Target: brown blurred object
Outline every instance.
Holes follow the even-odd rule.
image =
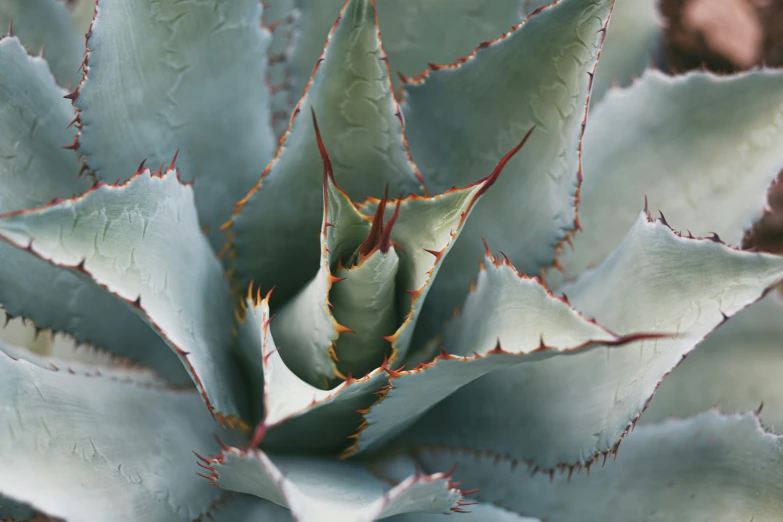
[[[703,67],[718,73],[729,73],[751,68],[756,65],[783,66],[783,0],[660,0],[660,8],[665,24],[664,36],[666,67],[673,72],[682,72]]]

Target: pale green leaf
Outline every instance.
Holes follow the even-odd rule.
[[[585,180],[582,187],[579,217],[583,231],[573,237],[573,249],[565,247],[560,260],[569,277],[575,277],[587,268],[597,266],[619,243],[625,231],[636,219],[639,207],[647,196],[651,211],[662,210],[668,222],[676,229],[688,229],[696,236],[715,232],[729,244],[739,245],[745,232],[762,213],[766,205],[766,189],[783,168],[783,71],[760,70],[729,77],[718,77],[708,73],[696,72],[673,78],[651,70],[629,88],[611,92],[592,114],[584,138],[584,164]]]
[[[272,34],[272,40],[267,51],[268,74],[266,79],[270,93],[270,106],[272,122],[272,127],[278,139],[283,136],[288,127],[291,115],[296,103],[301,95],[303,89],[295,90],[291,62],[292,51],[301,41],[303,36],[299,28],[299,11],[295,7],[299,0],[269,0],[264,3],[263,21],[264,25]],[[311,62],[311,70],[317,59],[316,55]]]
[[[537,470],[579,469],[613,452],[638,419],[662,379],[707,335],[729,317],[760,298],[765,291],[783,278],[783,257],[737,251],[709,239],[683,239],[659,222],[650,222],[643,213],[618,249],[597,270],[584,274],[577,283],[564,289],[574,308],[620,335],[659,334],[662,338],[645,338],[620,346],[574,351],[570,355],[553,357],[531,365],[521,365],[496,371],[463,387],[424,416],[403,441],[450,445],[501,453],[527,462]],[[474,335],[485,335],[479,349],[488,350],[497,336],[503,337],[504,330],[483,315],[492,310],[496,316],[504,317],[502,299],[492,308],[471,296],[465,307],[475,306],[479,313]],[[506,314],[504,324],[508,329],[524,324],[522,317],[513,322]],[[464,330],[456,326],[455,338],[460,340],[472,330],[469,324]],[[529,335],[539,332],[541,326],[524,330]],[[387,400],[374,407],[380,412]],[[551,336],[543,334],[545,345]],[[525,397],[512,402],[511,397]]]
[[[241,287],[246,287],[251,280],[266,288],[276,286],[276,298],[286,301],[314,275],[319,259],[318,245],[313,241],[321,224],[322,166],[309,113],[312,108],[316,111],[326,147],[331,157],[337,182],[353,200],[360,201],[369,196],[380,196],[388,183],[393,194],[403,191],[420,192],[421,186],[405,148],[399,111],[390,89],[387,67],[378,38],[374,9],[370,0],[350,0],[345,7],[340,24],[336,27],[307,91],[297,107],[298,111],[275,159],[270,165],[257,186],[241,203],[229,230],[236,256],[236,271]]]
[[[362,464],[315,457],[271,456],[259,450],[242,451],[236,448],[227,448],[218,457],[207,462],[214,471],[212,481],[224,489],[252,494],[289,508],[296,522],[370,522],[398,514],[410,512],[445,513],[461,505],[461,492],[453,489],[447,472],[430,475],[414,474],[393,486],[372,474]]]
[[[429,63],[449,63],[458,57],[469,53],[478,42],[496,38],[507,31],[520,20],[520,9],[524,2],[519,0],[395,0],[375,0],[381,32],[391,71],[411,76],[425,69]],[[343,0],[301,0],[300,34],[293,52],[291,65],[297,93],[301,93],[312,72],[313,65],[319,56],[334,20],[338,17]],[[396,75],[391,78],[395,88],[400,87]]]
[[[400,515],[387,519],[388,522],[454,522],[456,518],[460,522],[541,522],[537,519],[524,517],[500,507],[489,504],[478,504],[466,507],[464,512],[457,515],[447,514],[434,514],[412,513]]]
[[[448,469],[457,463],[455,477],[465,487],[481,487],[475,496],[482,501],[502,505],[508,509],[554,522],[597,520],[611,522],[680,520],[694,522],[778,521],[783,508],[783,437],[764,432],[754,414],[723,416],[715,412],[707,412],[697,417],[637,428],[623,444],[618,459],[593,468],[590,474],[554,475],[531,474],[525,463],[489,453],[481,454],[459,449],[422,449],[416,453],[427,470]]]
[[[205,511],[219,492],[196,474],[200,469],[191,450],[204,454],[216,451],[213,435],[219,428],[210,416],[198,394],[168,391],[119,382],[107,376],[88,377],[43,369],[24,361],[17,361],[0,352],[0,395],[4,398],[0,412],[4,433],[0,443],[0,493],[13,500],[29,504],[50,515],[77,522],[132,521],[191,521]]]
[[[88,179],[77,177],[80,167],[76,154],[62,148],[74,142],[75,130],[66,128],[76,114],[64,96],[67,92],[57,86],[44,60],[28,56],[16,38],[5,38],[0,41],[0,127],[0,212],[9,212],[45,205],[55,198],[68,198],[82,193],[90,187]],[[179,361],[156,334],[139,318],[102,290],[85,283],[74,275],[53,267],[25,251],[21,251],[3,242],[0,246],[0,302],[10,316],[29,318],[39,328],[69,333],[79,342],[88,343],[130,359],[153,369],[176,385],[189,383],[190,379]]]
[[[80,111],[81,126],[80,149],[99,179],[109,182],[127,178],[130,172],[146,158],[153,168],[170,161],[178,149],[180,166],[187,180],[194,180],[197,205],[201,225],[209,228],[212,244],[220,248],[223,235],[216,230],[230,217],[233,204],[250,189],[272,156],[275,142],[270,126],[269,97],[265,84],[266,54],[270,39],[269,33],[261,28],[261,6],[257,0],[210,0],[194,3],[122,0],[100,3],[88,43],[88,65],[75,105]]]
[[[698,346],[665,380],[655,394],[649,408],[641,418],[641,423],[656,422],[672,416],[686,417],[711,408],[718,408],[721,412],[729,413],[756,410],[763,404],[761,414],[764,424],[778,431],[783,427],[783,382],[780,377],[783,373],[783,306],[775,291],[768,297],[740,312]]]
[[[377,392],[387,381],[386,373],[380,368],[357,380],[348,380],[329,390],[323,390],[305,382],[288,368],[281,357],[269,328],[270,322],[268,296],[260,301],[247,301],[248,319],[257,327],[262,350],[260,356],[263,374],[263,418],[256,432],[252,446],[262,441],[265,446],[285,451],[297,450],[302,451],[339,451],[347,445],[348,438],[360,423],[361,415],[356,411],[367,407],[376,399],[372,392]]]
[[[70,14],[77,31],[80,36],[86,35],[92,23],[95,10],[95,0],[69,0]]]
[[[569,375],[560,375],[558,358],[585,360],[600,352],[603,358],[607,346],[628,342],[583,318],[565,302],[552,296],[539,281],[523,277],[505,262],[486,258],[475,290],[469,297],[461,314],[447,326],[442,341],[443,348],[452,354],[442,354],[432,362],[414,369],[391,374],[390,388],[365,416],[367,426],[360,431],[356,444],[351,450],[356,452],[374,448],[407,428],[423,415],[424,419],[410,434],[403,436],[403,443],[440,443],[459,438],[461,444],[481,446],[497,442],[497,437],[516,441],[509,451],[535,454],[537,458],[548,460],[563,449],[570,450],[575,437],[591,438],[589,433],[582,433],[576,423],[559,441],[544,423],[549,410],[569,400],[568,393],[583,397],[583,402],[592,401],[588,390],[562,387]],[[486,374],[502,368],[506,370],[494,373],[472,385],[486,388],[486,382],[499,383],[507,395],[540,397],[540,400],[515,403],[496,397],[491,389],[486,393],[461,394],[461,403],[448,399],[428,413],[431,408],[458,390]],[[548,432],[537,437],[511,425],[498,426],[499,423],[528,423]],[[477,410],[487,412],[481,420],[474,417]],[[502,411],[495,408],[502,404]]]
[[[75,88],[81,80],[80,66],[84,49],[84,41],[77,32],[72,22],[67,8],[57,0],[4,0],[0,5],[0,31],[4,32],[13,22],[13,32],[31,53],[42,53],[59,85],[66,88]],[[10,73],[4,70],[2,76],[6,76]]]
[[[328,155],[323,149],[323,195],[320,246],[321,253],[318,273],[308,284],[281,309],[272,328],[278,341],[283,348],[281,355],[286,364],[298,375],[310,384],[327,388],[338,375],[332,348],[344,329],[334,318],[329,308],[329,297],[333,282],[332,267],[336,266],[340,258],[348,259],[365,238],[370,230],[370,224],[353,205],[350,199],[335,183]],[[308,325],[302,329],[303,321]]]
[[[582,128],[589,94],[590,74],[594,68],[613,0],[563,0],[533,15],[504,38],[479,49],[461,64],[431,69],[427,76],[408,85],[403,111],[411,152],[430,190],[437,193],[455,185],[468,184],[491,170],[494,163],[533,126],[537,126],[525,151],[512,160],[497,187],[478,205],[442,269],[423,312],[419,336],[424,341],[437,332],[454,307],[462,303],[477,269],[475,263],[481,254],[481,237],[506,254],[520,270],[532,274],[553,262],[555,249],[575,227],[576,213],[575,206],[581,171],[580,158]]]
[[[628,85],[634,77],[641,75],[650,66],[662,44],[660,40],[663,22],[658,12],[658,0],[615,0],[610,21],[590,95],[591,104],[595,105],[613,85]],[[549,4],[551,0],[527,0],[525,4],[527,13]]]
[[[203,393],[213,412],[229,416],[241,416],[244,412],[241,380],[233,355],[230,351],[232,316],[228,284],[206,238],[200,231],[191,187],[181,184],[174,169],[170,169],[161,177],[152,176],[148,170],[139,173],[124,185],[98,187],[83,196],[34,210],[4,214],[0,220],[0,234],[4,240],[60,267],[67,268],[84,279],[94,281],[116,296],[156,330],[176,353]]]

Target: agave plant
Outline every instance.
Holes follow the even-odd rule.
[[[263,7],[255,0],[99,0],[80,67],[71,49],[75,33],[66,7],[53,0],[11,0],[0,7],[16,33],[0,40],[0,302],[9,318],[85,346],[40,354],[27,349],[28,340],[5,332],[0,354],[0,517],[18,519],[127,520],[427,522],[447,515],[467,521],[691,519],[695,520],[774,520],[782,510],[783,439],[762,427],[757,403],[776,400],[780,305],[772,295],[744,311],[783,279],[783,257],[733,248],[764,210],[766,189],[783,166],[783,72],[762,70],[720,79],[701,72],[674,79],[650,70],[628,88],[610,90],[586,121],[594,76],[613,8],[613,0],[561,0],[519,19],[520,1],[363,0],[303,2],[299,9],[282,0]],[[632,430],[664,378],[709,334],[738,313],[700,348],[703,364],[680,367],[653,405],[652,420],[698,414]],[[639,33],[620,25],[606,78],[629,74],[622,48],[640,50]],[[300,82],[299,63],[312,53],[309,82]],[[729,410],[701,413],[730,397]],[[450,65],[425,64],[470,52]],[[629,20],[636,2],[617,5]],[[733,382],[715,380],[729,364]],[[318,27],[337,18],[327,37]],[[768,360],[770,379],[757,378]],[[474,51],[457,49],[474,37]]]

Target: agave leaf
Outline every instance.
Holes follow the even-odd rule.
[[[41,513],[22,503],[15,502],[7,498],[0,495],[0,520],[9,520],[12,522],[17,520],[24,521],[35,520],[33,517],[37,515],[41,515]]]
[[[274,503],[252,495],[239,494],[231,492],[224,492],[219,499],[208,512],[208,516],[203,516],[204,522],[296,522],[291,516],[290,511]],[[194,522],[202,522],[201,518]]]
[[[78,360],[70,360],[52,356],[41,356],[25,348],[11,345],[0,341],[0,350],[13,359],[20,361],[25,361],[31,364],[44,369],[67,372],[73,374],[87,376],[103,376],[119,381],[129,381],[144,386],[158,388],[168,388],[168,383],[150,370],[142,367],[136,367],[128,365],[124,366],[117,364],[104,364],[97,362],[86,362]]]
[[[292,518],[300,522],[368,522],[407,512],[446,513],[462,504],[462,494],[453,488],[447,472],[428,475],[416,474],[393,486],[372,474],[360,464],[313,457],[270,456],[259,450],[244,451],[236,448],[225,448],[218,458],[208,460],[205,464],[214,470],[211,480],[221,488],[259,496],[291,510]]]
[[[688,419],[637,428],[623,445],[622,454],[617,460],[586,474],[550,478],[542,475],[531,475],[524,465],[503,456],[449,448],[437,449],[424,448],[416,453],[426,469],[446,469],[458,463],[455,477],[467,487],[482,487],[475,495],[484,502],[500,504],[511,510],[541,517],[552,522],[600,520],[609,522],[635,520],[678,520],[728,522],[747,520],[770,522],[778,520],[783,506],[783,493],[780,486],[783,475],[783,437],[763,431],[755,414],[723,416],[713,411]]]
[[[390,385],[381,399],[365,413],[365,424],[349,454],[370,449],[403,431],[439,402],[476,379],[497,369],[514,365],[513,382],[506,378],[498,380],[495,372],[487,378],[493,382],[501,382],[507,394],[545,396],[553,402],[564,401],[563,393],[587,394],[587,390],[535,390],[545,386],[538,381],[561,383],[563,378],[545,370],[558,368],[557,356],[571,353],[567,359],[585,359],[595,352],[605,353],[597,347],[630,342],[583,318],[564,301],[551,295],[539,281],[520,276],[506,260],[485,259],[475,292],[467,299],[464,312],[447,326],[443,339],[444,352],[433,361],[411,370],[391,373]],[[456,414],[449,409],[453,401],[447,400],[427,416],[425,427],[403,437],[405,442],[435,439],[439,441],[449,440],[452,424],[462,423],[479,428],[482,434],[473,433],[473,428],[462,428],[471,432],[471,439],[462,443],[481,444],[489,437],[503,437],[505,434],[489,434],[498,420],[474,421],[471,417],[475,409],[489,410],[500,400],[490,394],[485,401],[483,396],[474,394],[466,399],[463,394],[462,400],[466,407],[462,414]],[[514,449],[547,458],[561,441],[545,443],[517,428],[506,433],[516,441]],[[530,419],[547,416],[540,401],[531,401],[532,412],[516,410],[523,404],[509,404],[506,398],[503,402],[503,410],[486,414],[515,418],[519,422],[532,422],[541,431],[540,423]],[[577,425],[565,437],[581,435]]]
[[[0,391],[5,400],[0,416],[5,433],[0,444],[0,492],[12,500],[29,504],[50,515],[76,521],[135,520],[164,521],[190,521],[206,510],[219,493],[196,475],[199,470],[191,450],[204,454],[214,450],[213,434],[218,428],[196,393],[176,392],[146,387],[130,382],[119,382],[110,377],[77,375],[44,369],[24,361],[17,361],[0,352]]]
[[[662,384],[651,401],[650,407],[641,418],[642,423],[657,422],[671,416],[686,417],[711,408],[717,408],[726,413],[755,410],[763,405],[760,413],[765,424],[773,429],[783,427],[783,384],[779,377],[783,372],[783,304],[773,291],[769,296],[739,313],[703,342]]]
[[[620,441],[633,426],[662,379],[714,328],[762,295],[770,287],[783,278],[783,257],[737,251],[711,240],[681,238],[660,222],[650,222],[643,213],[617,251],[599,268],[583,275],[578,282],[564,290],[574,307],[630,341],[637,332],[662,334],[663,338],[644,338],[623,346],[574,351],[568,356],[551,357],[533,365],[521,365],[495,372],[464,387],[439,404],[412,429],[403,442],[446,445],[498,452],[526,462],[536,470],[580,469],[616,451]],[[486,350],[502,332],[486,315],[486,304],[472,297],[479,318],[474,335],[486,336],[477,348]],[[457,341],[468,335],[470,325],[454,330]],[[527,401],[509,403],[509,397],[528,397]],[[386,401],[375,407],[379,417]],[[505,320],[515,327],[523,322]]]
[[[283,450],[342,450],[348,437],[361,420],[361,416],[356,410],[368,407],[373,401],[374,395],[387,380],[385,372],[378,369],[360,379],[349,379],[330,390],[322,390],[305,382],[289,369],[281,357],[270,330],[269,299],[269,294],[263,299],[247,300],[249,322],[259,327],[260,344],[262,348],[260,359],[263,369],[263,394],[264,416],[250,445],[254,446],[263,441],[266,446]]]
[[[59,85],[66,87],[76,86],[82,78],[78,70],[82,59],[84,45],[71,20],[67,8],[56,0],[5,0],[0,5],[0,27],[7,28],[13,23],[13,32],[31,52],[39,53],[44,57]],[[8,76],[9,72],[5,71],[3,76]]]
[[[97,284],[116,296],[155,329],[180,358],[213,412],[229,416],[242,416],[242,384],[234,358],[229,351],[232,320],[228,286],[221,267],[199,227],[191,187],[181,184],[174,169],[170,168],[162,177],[151,176],[149,170],[141,171],[123,185],[99,186],[82,196],[29,211],[12,212],[0,216],[0,235],[5,241]]]
[[[507,173],[496,188],[478,205],[442,269],[442,276],[436,281],[423,313],[420,336],[424,341],[437,332],[454,307],[463,301],[475,272],[475,260],[481,256],[481,237],[506,253],[515,265],[530,275],[554,261],[555,248],[577,227],[575,206],[581,174],[580,158],[582,127],[585,117],[591,79],[613,0],[562,0],[532,16],[503,38],[478,48],[473,54],[451,66],[432,66],[425,77],[406,84],[407,93],[403,110],[411,152],[429,187],[435,192],[474,181],[478,173],[490,171],[492,165],[530,126],[537,125],[527,151],[510,162]]]
[[[522,0],[432,0],[425,2],[417,0],[375,0],[381,32],[391,70],[409,76],[423,70],[429,62],[446,62],[471,51],[476,42],[495,38],[508,30],[510,26],[519,20]],[[291,66],[297,94],[302,92],[328,35],[332,21],[337,17],[344,0],[301,0],[300,34],[293,52]],[[394,88],[400,87],[398,78],[392,77]]]
[[[662,208],[668,222],[677,227],[686,227],[697,236],[714,232],[730,244],[739,244],[745,231],[760,217],[766,205],[766,198],[760,197],[783,167],[783,71],[761,70],[723,78],[699,71],[673,78],[651,70],[628,89],[613,91],[593,113],[584,138],[584,158],[585,180],[579,214],[583,232],[573,237],[573,249],[565,248],[560,262],[570,277],[575,277],[587,268],[598,265],[617,245],[624,232],[636,220],[639,203],[647,196],[651,209]],[[611,205],[606,203],[605,195],[612,193]]]
[[[389,355],[390,343],[385,337],[393,334],[399,325],[395,294],[396,287],[395,280],[401,260],[392,246],[387,252],[377,248],[355,266],[338,270],[336,276],[342,279],[334,287],[329,297],[334,307],[334,317],[341,324],[353,330],[342,334],[335,346],[338,369],[345,375],[347,371],[359,376],[364,375],[377,368],[384,357]]]
[[[56,198],[68,198],[82,193],[90,187],[88,179],[77,177],[80,167],[74,152],[61,148],[74,140],[75,130],[66,128],[75,115],[62,89],[57,86],[43,59],[28,56],[16,38],[3,38],[0,42],[0,66],[4,72],[0,77],[0,185],[0,212],[9,212],[44,205]],[[89,343],[130,359],[153,369],[176,385],[189,383],[190,379],[177,358],[142,320],[100,289],[88,285],[72,274],[54,267],[30,254],[0,241],[0,300],[8,315],[25,317],[32,320],[38,328],[48,328],[69,333],[78,341]]]
[[[308,383],[326,388],[337,375],[333,346],[346,327],[337,322],[329,309],[329,294],[335,279],[331,267],[335,266],[340,258],[348,258],[367,235],[371,228],[369,223],[353,205],[349,197],[336,184],[330,160],[325,149],[313,112],[313,120],[323,164],[323,217],[321,227],[321,255],[319,271],[309,284],[282,308],[273,328],[274,332],[284,349],[283,358],[292,369]],[[302,328],[302,320],[307,321],[307,328]]]
[[[642,74],[650,65],[657,54],[663,23],[658,12],[657,2],[653,0],[618,0],[614,3],[606,38],[603,45],[590,96],[591,105],[595,105],[613,85],[627,85],[633,78]],[[551,0],[526,0],[525,5],[527,13],[550,4]]]
[[[368,196],[380,196],[386,184],[391,186],[392,194],[401,191],[420,191],[420,181],[405,149],[400,116],[390,88],[387,65],[384,60],[375,22],[375,13],[371,0],[350,0],[345,7],[304,96],[300,102],[275,160],[267,168],[258,184],[240,204],[229,229],[233,244],[240,287],[245,288],[251,280],[266,288],[276,286],[276,298],[286,301],[313,276],[313,267],[318,266],[318,249],[312,239],[321,224],[321,162],[310,117],[301,117],[302,111],[316,110],[326,147],[329,151],[338,183],[353,200],[361,201]]]
[[[62,148],[73,142],[77,130],[67,127],[75,115],[68,100],[62,98],[67,92],[56,85],[45,59],[29,56],[17,37],[0,38],[0,67],[3,73],[0,77],[0,172],[3,189],[0,193],[0,211],[18,210],[32,204],[42,204],[58,197],[67,197],[80,193],[89,188],[90,182],[86,179],[77,177],[80,167],[78,159],[73,152]],[[64,8],[52,0],[59,10]],[[3,4],[0,11],[12,4]],[[41,3],[32,0],[31,5]]]
[[[155,166],[167,163],[176,151],[180,151],[180,166],[190,180],[197,180],[194,187],[201,225],[209,227],[212,244],[220,248],[223,236],[216,230],[230,216],[232,205],[244,195],[273,154],[274,138],[270,125],[268,92],[265,86],[266,54],[271,35],[260,26],[261,8],[258,0],[240,0],[229,2],[210,0],[193,5],[174,2],[117,0],[100,2],[87,44],[88,54],[84,80],[73,103],[80,110],[81,133],[78,146],[99,179],[109,182],[127,178],[129,170],[144,160]]]

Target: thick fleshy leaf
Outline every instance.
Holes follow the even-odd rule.
[[[590,472],[552,478],[541,475],[531,475],[524,464],[500,455],[448,449],[422,449],[416,453],[427,470],[447,469],[458,463],[455,476],[465,487],[480,488],[475,496],[483,501],[502,505],[511,510],[555,522],[594,520],[613,522],[668,520],[685,520],[697,522],[733,522],[738,521],[771,522],[779,520],[783,507],[783,437],[764,432],[754,414],[722,416],[715,412],[707,412],[697,417],[637,428],[623,445],[619,458]]]
[[[271,35],[261,27],[261,6],[257,0],[238,0],[231,2],[212,0],[197,3],[115,0],[100,2],[88,42],[88,56],[84,79],[74,103],[80,112],[79,149],[98,178],[108,182],[124,179],[144,159],[154,166],[167,163],[179,149],[179,164],[188,180],[196,180],[194,188],[201,226],[208,227],[212,244],[220,248],[223,235],[216,230],[230,217],[232,205],[248,191],[272,156],[275,144],[269,118],[269,96],[265,85],[266,55]]]
[[[464,423],[490,433],[496,421],[488,420],[486,424],[470,417],[475,409],[487,410],[487,414],[514,418],[516,422],[529,422],[539,429],[533,434],[518,429],[499,434],[475,435],[465,444],[486,444],[486,437],[508,437],[515,440],[516,451],[533,453],[546,460],[564,445],[568,447],[577,443],[572,439],[580,432],[575,425],[557,441],[551,433],[542,440],[540,432],[548,411],[572,400],[570,394],[584,397],[583,401],[590,401],[589,390],[576,390],[544,384],[566,382],[568,375],[561,375],[556,359],[558,355],[585,361],[599,351],[603,358],[605,350],[596,350],[599,346],[615,345],[632,340],[621,338],[582,317],[563,300],[553,297],[538,280],[520,276],[508,262],[486,258],[475,290],[467,300],[464,311],[447,326],[442,342],[445,351],[431,363],[426,363],[413,370],[392,373],[389,387],[380,401],[371,407],[365,415],[366,422],[349,452],[357,452],[373,448],[406,429],[424,414],[427,418],[409,435],[403,437],[405,443],[448,439],[452,424]],[[448,400],[432,412],[425,413],[439,402],[473,381],[500,368],[506,369],[498,378],[494,372],[486,380],[500,383],[507,395],[537,397],[529,402],[528,412],[523,404],[513,404],[490,393],[485,397],[479,393],[462,400],[467,403],[462,415],[453,410],[453,401]],[[489,412],[502,403],[501,411]]]
[[[337,322],[330,311],[330,291],[335,280],[332,270],[340,258],[349,258],[367,235],[371,226],[354,206],[349,198],[335,183],[331,163],[316,125],[315,130],[324,166],[323,183],[323,207],[320,240],[320,268],[315,277],[292,299],[282,309],[277,316],[273,329],[283,350],[281,356],[296,374],[312,385],[328,388],[337,375],[336,360],[333,349],[338,337],[348,329]],[[302,329],[303,320],[308,325]]]
[[[78,34],[72,22],[67,7],[57,0],[4,0],[0,5],[0,25],[4,30],[13,22],[13,32],[30,51],[36,53],[41,51],[59,85],[66,87],[76,86],[82,78],[79,69],[84,49],[83,40]],[[3,70],[3,78],[11,75],[8,70]]]
[[[62,97],[67,93],[57,86],[44,60],[28,56],[16,38],[3,38],[0,45],[0,100],[0,212],[10,212],[44,205],[56,198],[68,198],[82,193],[91,187],[88,179],[78,177],[80,166],[75,153],[62,148],[73,141],[76,130],[67,128],[75,113],[69,102]],[[130,359],[153,369],[176,385],[188,383],[190,379],[179,361],[152,329],[120,303],[101,290],[83,282],[74,275],[53,267],[36,257],[2,242],[0,249],[0,302],[10,316],[29,318],[39,328],[69,333],[79,342],[88,343]]]
[[[425,76],[408,84],[403,113],[412,154],[430,190],[441,192],[448,187],[470,183],[484,172],[532,126],[537,126],[527,150],[511,161],[498,185],[477,207],[443,267],[424,310],[419,335],[422,342],[437,332],[454,307],[461,304],[476,273],[476,260],[481,254],[481,237],[507,254],[516,267],[532,275],[553,262],[555,249],[577,227],[575,206],[581,177],[580,149],[591,79],[613,1],[609,0],[563,0],[536,13],[503,38],[478,48],[473,54],[451,66],[432,66]]]
[[[498,37],[519,21],[523,0],[429,0],[425,3],[418,0],[375,0],[381,33],[391,70],[410,77],[424,69],[430,62],[445,63],[470,52],[478,42]],[[301,5],[300,32],[291,60],[292,71],[297,93],[301,93],[321,52],[333,21],[338,15],[344,0],[302,0]],[[392,77],[395,88],[399,86],[399,79]]]
[[[263,442],[265,446],[283,451],[339,451],[347,445],[348,437],[360,423],[361,417],[357,410],[368,407],[375,399],[374,395],[387,381],[386,373],[380,369],[374,371],[360,379],[349,379],[330,390],[323,390],[309,384],[301,379],[287,367],[281,356],[270,331],[269,300],[269,294],[263,299],[247,300],[247,321],[257,326],[262,348],[260,359],[263,369],[263,394],[264,416],[255,433],[251,446]]]
[[[230,346],[232,318],[228,286],[221,267],[199,227],[191,188],[180,183],[175,170],[170,169],[161,177],[152,176],[148,170],[138,173],[124,185],[98,186],[83,196],[29,211],[13,212],[0,216],[0,238],[60,267],[67,268],[87,281],[91,279],[121,300],[157,331],[177,354],[204,395],[211,411],[228,416],[243,416],[242,384]]]
[[[318,458],[271,456],[259,450],[242,451],[236,448],[225,448],[218,458],[207,460],[204,464],[212,470],[211,480],[221,488],[255,495],[289,508],[296,522],[368,522],[407,512],[446,513],[462,505],[462,494],[452,487],[448,472],[429,475],[415,474],[393,486],[372,474],[361,464]]]
[[[584,161],[585,181],[582,187],[579,217],[583,231],[573,237],[573,249],[565,248],[559,259],[569,277],[575,277],[587,268],[597,266],[619,243],[624,232],[636,220],[639,205],[647,196],[651,210],[661,209],[669,223],[676,228],[687,228],[697,236],[714,232],[730,244],[739,245],[744,233],[761,215],[766,205],[766,189],[783,168],[783,71],[761,70],[723,78],[700,72],[672,78],[650,69],[642,78],[627,89],[613,91],[593,112],[584,137]]]
[[[656,0],[616,0],[612,12],[606,38],[602,48],[599,62],[590,96],[592,106],[601,100],[610,87],[618,85],[627,85],[633,78],[642,74],[655,59],[661,44],[660,39],[663,21],[658,13],[658,6]],[[527,0],[525,4],[527,13],[535,9],[550,4],[551,0]]]
[[[196,474],[199,470],[191,450],[203,453],[214,451],[213,435],[218,428],[196,393],[175,392],[118,382],[108,377],[75,375],[40,368],[25,361],[17,361],[0,352],[0,395],[4,398],[0,412],[5,435],[0,440],[0,492],[11,499],[29,504],[50,515],[73,521],[138,520],[159,521],[190,521],[206,510],[219,493]]]
[[[783,305],[775,291],[769,296],[739,313],[697,347],[665,380],[655,394],[649,408],[641,418],[642,423],[656,422],[671,417],[687,417],[711,408],[716,408],[725,413],[741,412],[755,410],[763,404],[760,414],[764,424],[779,432],[783,425],[783,383],[780,378],[783,373]]]
[[[392,335],[399,325],[395,291],[396,287],[395,280],[401,260],[392,246],[388,251],[375,250],[355,266],[338,270],[336,276],[343,279],[335,285],[330,294],[330,300],[334,308],[334,317],[342,325],[353,330],[340,336],[335,346],[337,365],[343,375],[349,372],[359,376],[364,375],[379,367],[385,356],[389,356],[390,342],[384,338]]]
[[[492,451],[525,461],[537,470],[578,469],[616,451],[620,441],[634,425],[661,381],[699,342],[726,319],[760,298],[766,290],[783,279],[783,257],[737,251],[709,239],[681,238],[660,222],[650,222],[643,213],[618,249],[600,268],[583,275],[577,283],[564,289],[574,308],[621,335],[658,333],[663,338],[648,338],[617,347],[578,351],[568,356],[552,357],[535,365],[527,374],[525,365],[497,371],[464,387],[439,404],[412,429],[406,440]],[[487,337],[480,349],[491,345],[493,332],[484,330]],[[509,402],[509,397],[527,397],[524,401]]]
[[[286,301],[312,277],[318,265],[319,253],[315,238],[321,224],[322,165],[309,112],[316,111],[326,147],[331,157],[338,185],[356,202],[370,196],[380,196],[388,183],[393,194],[403,191],[420,192],[421,185],[405,148],[399,111],[391,92],[387,67],[380,44],[371,0],[349,0],[331,35],[329,43],[301,101],[275,160],[270,164],[257,185],[240,204],[228,230],[236,257],[235,265],[241,288],[245,288],[251,280],[265,288],[276,286],[276,298]]]
[[[153,372],[145,368],[128,365],[123,365],[114,360],[100,361],[97,357],[93,360],[86,361],[77,359],[72,360],[54,356],[41,356],[25,348],[5,343],[0,340],[0,351],[16,360],[23,360],[40,368],[57,371],[61,371],[86,376],[102,376],[119,381],[126,381],[149,387],[164,388],[168,386],[166,382]]]

